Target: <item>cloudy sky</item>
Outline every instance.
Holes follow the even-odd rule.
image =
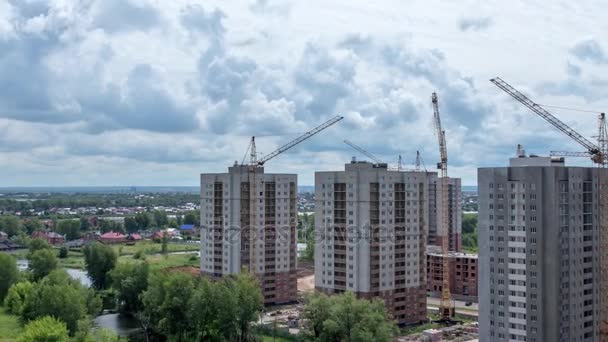
[[[519,142],[531,153],[545,154],[552,150],[582,150],[487,81],[498,75],[542,104],[601,111],[608,110],[608,24],[605,18],[608,6],[601,1],[503,1],[223,0],[0,0],[0,186],[93,185],[197,185],[200,172],[221,172],[245,155],[251,134],[257,136],[258,150],[266,154],[303,132],[340,113],[346,119],[267,164],[267,171],[298,173],[300,185],[312,185],[314,170],[339,170],[356,152],[342,142],[346,138],[393,164],[400,153],[409,165],[419,149],[429,170],[439,158],[432,123],[431,93],[437,90],[447,137],[451,176],[463,177],[463,184],[476,184],[476,167],[505,165]],[[596,133],[596,114],[552,109],[555,114],[589,138]],[[586,162],[572,160],[571,164],[590,165]]]

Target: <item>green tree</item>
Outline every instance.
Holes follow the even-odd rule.
[[[41,249],[43,250],[38,250],[31,254],[29,261],[29,268],[32,272],[33,280],[39,280],[41,279],[57,268],[58,264],[57,259],[54,252],[50,249]]]
[[[10,288],[18,281],[19,277],[19,271],[17,266],[16,259],[9,255],[5,253],[0,253],[0,303],[2,303],[7,295]]]
[[[201,341],[237,341],[239,328],[236,319],[237,315],[238,299],[234,294],[234,287],[229,286],[229,281],[213,282],[206,279],[202,279],[200,284],[195,290],[190,302],[189,307],[193,334],[190,338]]]
[[[5,216],[0,216],[0,231],[2,231],[6,233],[10,237],[17,235],[22,229],[22,225],[21,222],[16,216],[12,215],[3,215]]]
[[[47,249],[51,248],[47,241],[40,238],[38,238],[30,240],[29,247],[29,253],[30,255],[39,250]]]
[[[396,325],[387,316],[383,301],[378,299],[370,300],[357,299],[351,291],[343,294],[329,297],[322,294],[315,293],[308,298],[304,311],[303,316],[308,322],[306,326],[305,334],[309,339],[317,341],[350,341],[354,342],[375,341],[392,341],[397,331]]]
[[[24,281],[17,283],[13,284],[9,290],[7,295],[4,301],[4,304],[8,312],[20,316],[24,304],[27,299],[31,294],[33,290],[33,284],[28,281]]]
[[[79,322],[89,315],[94,315],[98,314],[101,308],[101,301],[94,291],[83,286],[76,280],[72,279],[64,270],[56,270],[34,285],[31,295],[27,296],[21,312],[21,317],[22,321],[26,322],[34,320],[44,316],[52,316],[66,323],[67,327],[71,334],[75,334],[79,327]]]
[[[139,229],[139,225],[135,217],[125,217],[125,228],[126,232],[132,234],[132,233],[136,233]]]
[[[188,211],[184,217],[183,222],[185,224],[191,224],[197,226],[199,226],[200,217],[199,217],[197,212],[195,211]]]
[[[187,309],[195,287],[195,281],[193,277],[187,274],[176,272],[164,273],[166,272],[156,272],[151,275],[147,289],[142,296],[142,300],[144,307],[141,320],[149,322],[154,331],[168,337],[173,337],[178,341],[184,341],[188,340],[188,333],[191,329],[190,320]]]
[[[27,234],[30,235],[34,232],[37,231],[42,230],[44,227],[41,221],[37,218],[33,218],[26,220],[23,222],[23,226]]]
[[[240,272],[231,283],[234,289],[234,295],[237,299],[237,303],[236,307],[237,311],[234,318],[238,327],[238,334],[241,341],[251,340],[250,332],[251,322],[255,321],[263,307],[263,298],[257,279],[253,276],[246,272]]]
[[[117,264],[115,268],[110,272],[110,276],[112,284],[112,288],[117,291],[117,298],[119,302],[120,310],[127,313],[135,313],[140,311],[143,309],[143,305],[141,301],[141,295],[148,287],[149,265],[145,262],[140,262],[136,263],[130,262],[127,263],[123,262]]]
[[[166,231],[163,234],[163,236],[161,242],[161,254],[165,255],[166,256],[168,252],[168,235]]]
[[[19,337],[17,341],[20,342],[68,342],[69,338],[68,331],[65,323],[57,319],[50,316],[44,316],[29,323],[25,326],[24,331]]]
[[[109,220],[103,220],[103,219],[99,221],[100,230],[102,233],[113,232],[124,232],[124,228],[122,224],[121,223]]]
[[[89,221],[87,217],[81,217],[79,223],[81,232],[82,231],[87,231],[90,229],[90,225]]]
[[[478,219],[477,214],[472,213],[463,214],[462,223],[462,246],[465,251],[473,252],[477,252],[478,248]]]
[[[68,254],[69,252],[67,247],[64,246],[59,249],[58,257],[61,259],[64,259],[68,257]]]
[[[304,260],[310,261],[314,260],[315,241],[314,220],[314,215],[304,214],[298,216],[298,230],[301,241],[305,241],[306,245],[306,249],[302,253],[301,258]]]
[[[136,214],[135,219],[138,225],[139,229],[143,230],[147,229],[152,226],[152,222],[154,218],[150,213],[146,212],[144,212]]]
[[[36,286],[31,296],[27,298],[22,311],[22,318],[26,321],[30,321],[45,316],[52,316],[66,323],[69,331],[74,333],[78,326],[78,321],[86,316],[86,309],[85,304],[80,292],[74,287],[62,285],[51,285],[42,283]]]
[[[462,233],[465,234],[475,233],[478,225],[478,221],[477,214],[469,213],[465,213],[467,214],[463,214],[462,223]]]
[[[156,224],[157,227],[165,227],[168,223],[168,219],[167,215],[165,211],[155,210],[153,214],[154,216],[154,220]]]
[[[110,247],[97,242],[91,245],[86,246],[83,251],[86,269],[94,287],[99,290],[105,289],[109,286],[108,272],[112,270],[115,267],[117,259],[117,255],[113,248]]]

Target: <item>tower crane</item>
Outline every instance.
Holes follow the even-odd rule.
[[[571,156],[588,156],[598,167],[605,168],[608,166],[608,135],[606,125],[605,113],[600,113],[598,121],[599,123],[598,135],[596,144],[587,139],[554,116],[540,105],[536,103],[504,81],[501,78],[497,77],[490,80],[491,82],[558,129],[580,144],[587,151],[583,152],[566,152],[552,151],[550,155]],[[598,191],[599,203],[600,259],[600,302],[600,341],[604,342],[608,342],[608,291],[603,290],[608,284],[608,214],[605,213],[608,208],[608,178],[606,170],[600,170],[598,177],[599,181]]]
[[[441,246],[442,252],[442,283],[439,313],[442,321],[450,323],[453,322],[453,318],[455,314],[455,304],[450,291],[450,278],[448,254],[449,254],[449,212],[448,208],[449,204],[448,199],[449,193],[448,189],[449,185],[448,172],[447,166],[448,160],[445,132],[442,128],[437,94],[433,92],[431,97],[434,114],[434,125],[438,140],[440,153],[440,162],[436,164],[440,172],[440,178],[441,190],[440,194],[441,208],[439,222],[441,228],[437,230],[442,232]]]
[[[605,152],[598,146],[580,134],[543,108],[540,104],[536,103],[504,81],[501,78],[497,77],[490,80],[491,82],[528,108],[551,124],[556,128],[564,133],[584,147],[594,163],[599,164],[606,164],[606,159]]]
[[[415,168],[415,170],[420,172],[421,171],[421,167],[424,167],[424,171],[426,172],[426,167],[424,166],[424,162],[419,151],[416,151]]]
[[[369,152],[364,149],[353,143],[348,140],[344,140],[344,144],[345,143],[362,154],[369,158],[377,164],[385,164],[384,162],[379,159]]]
[[[362,154],[370,159],[377,164],[383,164],[387,165],[387,164],[374,155],[368,151],[348,140],[344,140],[343,142]],[[392,166],[386,168],[393,171],[420,171],[419,167],[415,169],[405,168],[403,166],[403,162],[402,157],[403,156],[399,155],[397,165],[396,167]],[[417,159],[418,161],[419,153]]]
[[[608,164],[608,158],[605,156],[608,156],[608,131],[606,122],[605,113],[599,113],[598,122],[598,129],[597,144],[602,154],[602,161],[601,165],[605,165]],[[589,151],[585,152],[558,151],[551,151],[550,154],[552,156],[567,157],[587,157],[593,160],[593,155]]]
[[[265,163],[290,149],[315,135],[329,127],[344,119],[344,117],[340,116],[336,116],[331,119],[325,122],[311,130],[306,132],[293,140],[283,145],[272,152],[266,155],[262,158],[258,160],[257,155],[255,141],[255,136],[252,137],[250,147],[250,159],[249,166],[264,166]]]
[[[244,164],[244,158],[241,165],[247,167],[249,182],[249,245],[249,268],[250,272],[254,273],[256,269],[255,261],[257,257],[256,250],[257,241],[255,241],[255,223],[257,219],[256,214],[256,208],[259,204],[256,197],[257,191],[257,170],[265,165],[265,163],[290,149],[317,134],[344,119],[342,116],[336,116],[316,127],[311,130],[306,132],[293,140],[281,146],[272,152],[259,159],[257,153],[255,139],[253,135],[248,148],[250,156],[249,164]]]

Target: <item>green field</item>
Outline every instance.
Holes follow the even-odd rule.
[[[127,245],[115,245],[111,247],[120,255],[118,260],[133,260],[133,255],[140,251],[142,255],[150,264],[161,268],[179,266],[200,266],[199,258],[195,256],[195,260],[190,260],[193,255],[167,255],[166,257],[159,254],[162,248],[161,244],[148,241],[143,241],[131,246]],[[60,267],[78,269],[84,269],[84,258],[82,252],[77,250],[70,250],[67,258],[63,259],[58,259]],[[201,248],[199,244],[188,244],[168,243],[168,253],[181,252],[197,251]]]
[[[140,251],[144,254],[150,255],[151,254],[156,254],[161,252],[162,244],[149,241],[142,241],[132,245],[114,245],[112,246],[118,254],[123,255],[132,255]],[[200,248],[200,244],[196,243],[188,243],[190,244],[182,243],[168,243],[168,252],[198,251]]]
[[[6,313],[4,308],[0,307],[0,342],[11,342],[16,340],[17,336],[21,333],[22,329],[21,325],[19,323],[17,316],[11,315]]]

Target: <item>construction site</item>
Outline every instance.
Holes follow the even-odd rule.
[[[551,151],[548,157],[527,155],[520,145],[508,167],[479,168],[479,255],[462,254],[461,239],[460,179],[449,177],[446,131],[442,124],[438,93],[431,93],[430,104],[439,157],[435,170],[427,170],[418,151],[413,168],[404,167],[400,155],[396,166],[391,166],[352,141],[343,142],[369,161],[353,159],[338,171],[319,171],[315,173],[315,239],[314,264],[306,263],[299,267],[296,255],[296,208],[297,174],[266,174],[263,167],[267,162],[342,120],[342,116],[336,116],[263,157],[256,152],[256,139],[252,137],[242,162],[233,164],[227,173],[201,175],[201,208],[202,236],[201,272],[214,277],[223,277],[247,269],[259,278],[266,306],[281,305],[281,309],[269,309],[267,319],[296,335],[299,330],[300,301],[305,292],[316,291],[331,295],[349,291],[364,299],[381,298],[393,320],[412,333],[398,341],[494,341],[608,341],[608,292],[602,290],[608,278],[608,219],[604,213],[608,204],[608,197],[603,192],[608,186],[606,173],[608,138],[604,113],[598,113],[598,130],[596,143],[588,140],[544,108],[498,77],[492,83],[582,147],[582,152]],[[564,157],[587,157],[594,163],[594,167],[566,167]],[[553,320],[560,324],[543,324]]]

